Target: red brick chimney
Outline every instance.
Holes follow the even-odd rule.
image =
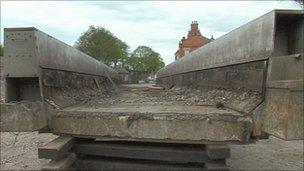
[[[185,55],[206,44],[213,40],[214,40],[212,36],[211,40],[201,35],[200,30],[199,30],[197,21],[192,21],[191,25],[190,26],[190,31],[189,29],[188,34],[187,38],[183,37],[179,43],[178,49],[175,53],[175,60],[177,60],[185,56]]]
[[[198,31],[198,25],[197,21],[192,21],[191,26],[191,32],[194,33]]]
[[[201,34],[198,28],[198,24],[197,21],[192,21],[190,29],[190,31],[188,31],[188,39],[190,37],[197,36],[201,36]]]

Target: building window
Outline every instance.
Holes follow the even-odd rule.
[[[190,48],[184,48],[185,55],[189,53],[190,53]]]

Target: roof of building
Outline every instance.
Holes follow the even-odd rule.
[[[214,40],[213,36],[209,39],[201,35],[200,30],[199,30],[197,21],[193,21],[190,26],[190,30],[188,32],[187,38],[183,37],[179,43],[179,49],[175,52],[175,56],[177,56],[181,57],[184,55],[184,51],[189,48],[190,52],[210,42]],[[184,49],[185,48],[187,49]]]
[[[198,36],[196,37],[189,37],[185,39],[184,39],[183,43],[182,43],[184,47],[188,47],[199,46],[203,46],[201,45],[209,42],[209,39],[206,38],[202,36]]]

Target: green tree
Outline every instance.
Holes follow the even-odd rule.
[[[295,4],[302,8],[303,10],[304,6],[304,1],[302,0],[293,0]],[[287,0],[277,0],[283,2]]]
[[[303,10],[304,7],[304,1],[302,0],[294,0]]]
[[[0,56],[3,56],[3,47],[1,43],[0,46]]]
[[[155,52],[152,48],[145,46],[140,46],[136,48],[126,62],[126,67],[128,67],[130,69],[138,71],[143,71],[154,72],[160,69],[165,66],[165,65],[162,58],[161,58],[159,53]]]
[[[124,57],[125,59],[128,54],[128,51],[129,47],[127,44],[116,37],[108,30],[102,27],[98,27],[90,26],[88,30],[81,35],[75,44],[75,47],[83,52],[108,65],[110,65],[116,67],[117,64],[123,61]]]

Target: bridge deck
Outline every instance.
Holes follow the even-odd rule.
[[[203,105],[199,104],[198,100],[185,92],[170,90],[160,90],[152,88],[146,85],[140,86],[132,86],[128,85],[121,88],[118,93],[110,96],[102,95],[97,98],[78,105],[73,106],[57,111],[52,117],[52,127],[55,133],[73,134],[73,136],[78,136],[95,137],[103,139],[110,138],[127,139],[164,140],[183,141],[214,141],[231,141],[246,142],[249,138],[252,125],[252,121],[250,117],[239,112],[227,108]]]

